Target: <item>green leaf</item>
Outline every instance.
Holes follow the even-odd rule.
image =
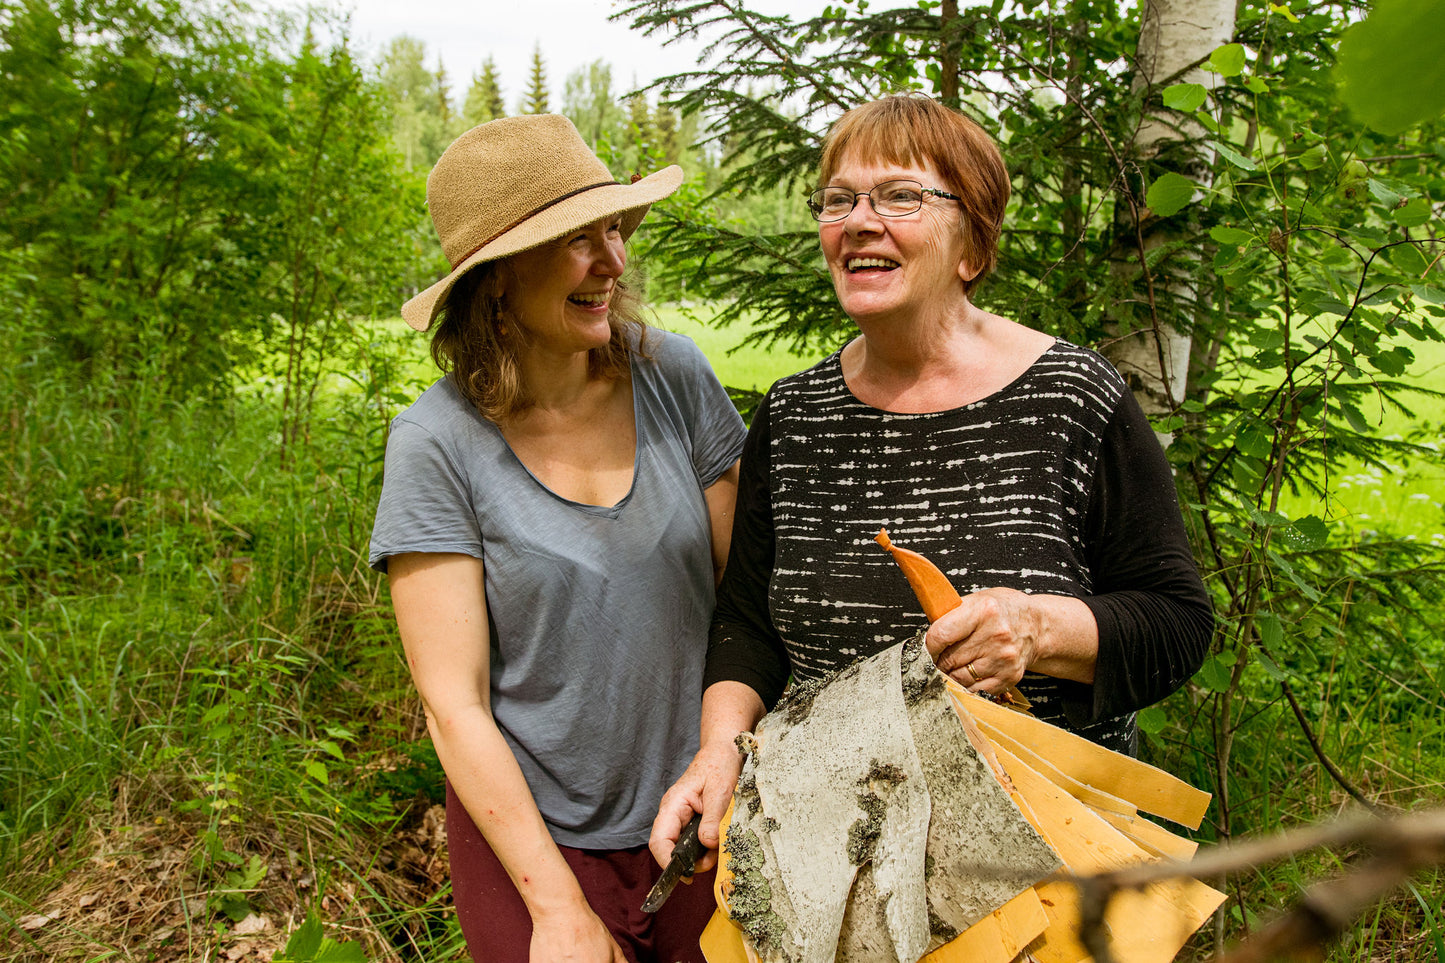
[[[1394,210],[1392,216],[1396,223],[1404,227],[1413,227],[1423,225],[1431,219],[1432,213],[1431,205],[1425,198],[1419,197],[1409,201],[1405,205]]]
[[[232,922],[239,923],[252,913],[252,909],[247,898],[241,894],[224,894],[215,899],[216,907],[229,918]]]
[[[1230,668],[1216,655],[1205,660],[1195,677],[1198,682],[1207,690],[1218,693],[1227,692],[1230,686],[1231,674]]]
[[[1269,5],[1271,11],[1276,14],[1282,15],[1292,23],[1299,23],[1299,19],[1290,9],[1288,3],[1282,4],[1278,4],[1271,2]]]
[[[323,939],[322,925],[314,910],[308,909],[305,921],[289,937],[281,955],[286,963],[301,963],[314,960],[322,945]]]
[[[1257,165],[1251,160],[1227,145],[1216,141],[1208,141],[1207,144],[1213,148],[1226,160],[1236,166],[1248,171],[1253,171],[1257,169]]]
[[[1136,720],[1139,729],[1146,734],[1153,735],[1163,731],[1168,723],[1168,714],[1159,705],[1153,705],[1140,710],[1137,715]]]
[[[1424,284],[1410,285],[1410,289],[1416,298],[1432,304],[1445,305],[1445,290],[1435,286]]]
[[[1240,451],[1249,456],[1260,459],[1266,459],[1271,455],[1273,448],[1273,436],[1260,424],[1248,424],[1239,431],[1236,437],[1236,445]]]
[[[305,766],[306,772],[314,779],[318,782],[324,785],[329,784],[329,778],[327,769],[325,765],[319,761],[313,759],[306,761]]]
[[[1340,408],[1347,421],[1353,430],[1362,434],[1371,432],[1372,427],[1361,411],[1353,404],[1346,402],[1341,402]]]
[[[1317,144],[1301,153],[1297,159],[1301,166],[1307,170],[1316,170],[1322,167],[1327,163],[1329,154],[1325,144]]]
[[[327,939],[322,948],[315,958],[315,963],[367,963],[361,943],[355,941],[335,942]]]
[[[1273,648],[1279,646],[1283,641],[1283,626],[1280,617],[1272,612],[1258,612],[1255,617],[1255,624],[1262,642],[1265,646]]]
[[[323,751],[337,759],[344,762],[345,758],[344,754],[339,746],[335,742],[328,740],[322,740],[317,744]]]
[[[1281,533],[1283,538],[1290,548],[1299,551],[1314,551],[1324,546],[1328,539],[1329,530],[1325,522],[1315,515],[1308,515],[1294,521],[1292,525]]]
[[[1349,28],[1339,41],[1336,74],[1342,100],[1361,121],[1384,134],[1396,134],[1445,112],[1445,0],[1378,0],[1365,20]]]
[[[1156,216],[1167,217],[1179,212],[1188,204],[1198,186],[1195,182],[1175,172],[1167,172],[1162,175],[1149,187],[1146,197],[1146,203]]]
[[[1213,51],[1208,62],[1203,65],[1205,69],[1218,73],[1224,77],[1233,77],[1238,75],[1243,71],[1246,60],[1246,53],[1244,47],[1237,43],[1231,43],[1222,46]]]
[[[1377,178],[1369,178],[1367,184],[1371,195],[1391,207],[1398,205],[1404,199],[1403,195]]]
[[[1276,682],[1283,682],[1287,680],[1287,675],[1264,651],[1255,651],[1255,658],[1267,674]]]
[[[1163,90],[1163,102],[1166,107],[1187,112],[1195,111],[1203,104],[1207,94],[1207,90],[1203,85],[1195,83],[1182,83],[1171,85]]]
[[[1374,362],[1379,371],[1389,377],[1397,377],[1404,374],[1414,359],[1414,353],[1403,346],[1397,346],[1388,351],[1382,352],[1374,358]]]
[[[1210,237],[1221,244],[1238,245],[1247,245],[1255,239],[1255,235],[1250,231],[1218,225],[1210,229],[1209,233]]]
[[[1265,527],[1276,527],[1290,525],[1290,518],[1278,512],[1255,509],[1251,508],[1248,513],[1251,521],[1257,525]]]
[[[1253,93],[1257,95],[1261,95],[1269,92],[1269,88],[1266,82],[1261,78],[1257,76],[1251,76],[1245,83],[1245,87]]]

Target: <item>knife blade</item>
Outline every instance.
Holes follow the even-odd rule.
[[[705,848],[698,838],[701,814],[697,812],[685,826],[676,843],[668,864],[648,894],[641,911],[648,913],[656,912],[664,903],[680,880],[691,875],[697,861],[705,853]]]

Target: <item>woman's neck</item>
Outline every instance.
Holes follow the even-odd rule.
[[[564,410],[574,405],[588,393],[594,381],[589,360],[589,353],[585,351],[561,354],[533,348],[519,352],[518,363],[527,398],[533,407],[551,410]]]
[[[955,317],[915,324],[865,325],[863,334],[844,348],[840,361],[845,381],[857,399],[873,407],[900,413],[924,413],[948,410],[978,401],[1000,390],[1021,375],[1053,342],[1053,338],[970,305]]]

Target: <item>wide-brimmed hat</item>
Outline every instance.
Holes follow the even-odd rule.
[[[684,174],[676,164],[629,183],[619,183],[588,147],[570,120],[560,115],[526,115],[495,120],[469,130],[456,139],[440,157],[427,179],[427,203],[444,252],[452,268],[447,276],[404,303],[401,316],[414,330],[427,330],[458,278],[478,265],[539,246],[601,218],[622,214],[621,234],[625,240],[637,228],[651,204],[677,191]]]

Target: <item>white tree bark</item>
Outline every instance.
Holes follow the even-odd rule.
[[[1213,50],[1230,41],[1234,29],[1236,0],[1141,0],[1141,32],[1137,50],[1136,88],[1159,83],[1200,83],[1208,86],[1212,75],[1197,67],[1185,68],[1208,57]],[[1105,353],[1130,383],[1146,414],[1155,416],[1174,411],[1184,399],[1191,349],[1190,335],[1162,321],[1157,327],[1147,327],[1131,332],[1118,332],[1122,336]],[[1133,141],[1134,155],[1146,161],[1156,155],[1166,142],[1195,137],[1204,131],[1177,113],[1164,109],[1156,96],[1151,98]],[[1167,231],[1149,226],[1147,212],[1140,210],[1145,219],[1142,232],[1143,255],[1169,240]],[[1199,296],[1193,281],[1169,281],[1164,285],[1177,299],[1192,302]],[[1196,177],[1208,170],[1201,154]],[[1200,251],[1182,255],[1199,259]],[[1161,442],[1168,445],[1169,436],[1161,436]]]

